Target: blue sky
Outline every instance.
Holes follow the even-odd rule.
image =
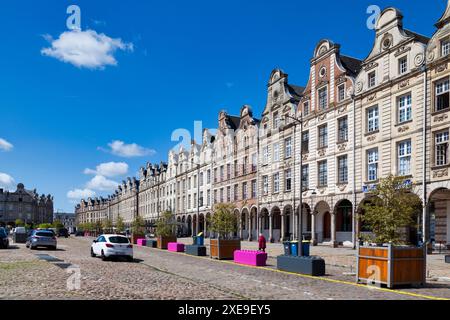
[[[374,0],[308,1],[232,0],[220,1],[62,0],[1,1],[2,49],[0,53],[0,186],[15,190],[16,183],[23,182],[27,188],[55,196],[55,210],[73,211],[78,194],[108,195],[111,182],[135,175],[139,168],[147,162],[158,162],[166,159],[168,150],[177,143],[170,140],[175,128],[193,129],[195,120],[202,120],[204,127],[213,128],[217,126],[218,112],[223,109],[236,115],[243,104],[251,104],[257,116],[264,108],[268,77],[274,68],[279,67],[289,74],[291,83],[304,86],[308,77],[309,61],[319,39],[327,38],[341,45],[341,53],[364,59],[371,49],[374,33],[366,27],[367,7],[374,4],[382,7],[394,6],[403,11],[405,28],[430,36],[434,31],[434,25],[444,10],[447,1]],[[52,47],[67,29],[67,7],[73,3],[81,7],[81,26],[83,33],[92,30],[87,36],[101,37],[101,44],[113,46],[106,52],[89,47],[96,54],[113,60],[99,61],[95,68],[84,60],[78,65],[62,61],[61,55],[77,45],[64,38],[61,47]]]

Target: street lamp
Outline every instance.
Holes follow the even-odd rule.
[[[299,196],[300,206],[298,222],[297,229],[298,229],[297,234],[298,239],[299,243],[299,255],[302,255],[302,247],[301,243],[302,239],[302,222],[303,200],[303,171],[302,173],[303,167],[303,147],[302,143],[303,143],[302,139],[303,127],[303,115],[301,111],[300,113],[300,119],[287,115],[284,116],[284,117],[286,121],[286,118],[293,120],[296,124],[295,128],[298,125],[300,125],[300,192]],[[294,160],[294,164],[295,166],[295,162]]]

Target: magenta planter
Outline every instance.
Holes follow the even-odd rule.
[[[146,246],[146,239],[144,239],[140,238],[142,239],[137,239],[137,245],[140,246]]]
[[[169,243],[168,246],[168,251],[175,252],[184,252],[185,250],[185,245],[181,243]]]
[[[234,262],[240,264],[248,265],[253,266],[266,266],[267,257],[267,253],[266,253],[259,251],[237,250],[238,251],[234,251]]]

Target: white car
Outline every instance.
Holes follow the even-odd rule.
[[[91,248],[91,257],[100,256],[104,261],[109,258],[116,257],[125,257],[129,262],[133,261],[133,245],[129,241],[127,237],[120,235],[101,235],[92,243]]]

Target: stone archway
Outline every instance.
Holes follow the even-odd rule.
[[[205,234],[205,238],[207,238],[211,237],[210,227],[211,219],[211,213],[208,212],[206,215],[205,226],[206,229]]]
[[[192,236],[196,235],[195,236],[199,233],[197,229],[197,220],[198,218],[196,214],[193,215],[192,226],[192,232],[191,236]]]
[[[428,239],[432,242],[434,241],[436,251],[437,250],[450,249],[450,190],[446,188],[438,188],[431,193],[428,204],[428,221],[427,225]]]
[[[334,209],[336,221],[336,241],[339,243],[352,242],[353,226],[353,206],[352,202],[346,199],[342,199],[336,204]]]
[[[242,211],[240,219],[242,220],[240,221],[241,227],[241,239],[247,239],[249,238],[250,230],[249,231],[250,224],[250,220],[249,222],[250,217],[249,210],[246,208],[245,207]]]
[[[250,224],[249,228],[250,230],[249,241],[251,241],[254,239],[258,239],[258,218],[257,220],[258,214],[258,210],[256,207],[252,207],[250,211]]]
[[[199,216],[199,228],[198,233],[202,232],[204,235],[205,231],[205,218],[204,214],[201,213]]]
[[[260,216],[260,233],[262,233],[266,239],[269,239],[270,236],[269,231],[269,224],[270,226],[269,219],[269,212],[267,208],[263,208],[261,211]]]
[[[270,237],[271,242],[280,242],[281,240],[281,235],[281,211],[279,207],[276,206],[272,208],[271,213],[271,221],[272,225]],[[269,224],[269,228],[270,230],[270,226]]]
[[[293,217],[293,209],[291,205],[286,205],[283,209],[284,221],[281,223],[285,224],[283,226],[284,228],[282,233],[283,239],[289,240],[293,239],[293,230],[294,226]]]
[[[187,232],[187,237],[192,237],[193,233],[191,232],[193,232],[192,227],[192,217],[189,215],[188,215],[186,220]]]
[[[327,242],[332,240],[333,232],[331,224],[332,224],[332,219],[331,210],[329,204],[325,201],[319,201],[316,205],[314,210],[317,214],[316,215],[316,223],[317,241],[320,243]]]

